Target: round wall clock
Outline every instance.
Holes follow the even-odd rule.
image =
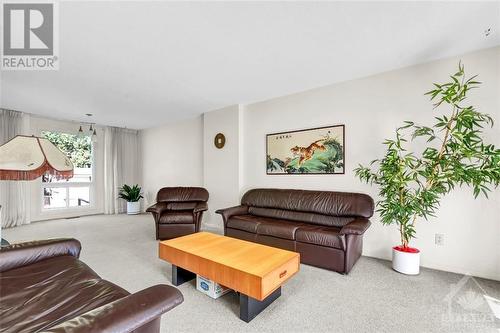
[[[215,137],[214,140],[214,144],[218,149],[222,149],[224,147],[225,143],[226,140],[224,135],[222,133],[218,133]]]

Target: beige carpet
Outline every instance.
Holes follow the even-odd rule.
[[[251,322],[247,324],[238,318],[238,299],[235,293],[229,293],[216,301],[196,291],[193,282],[179,286],[185,298],[184,303],[162,317],[162,332],[368,332],[500,332],[500,319],[496,319],[482,295],[486,293],[500,300],[500,282],[480,279],[467,279],[461,288],[450,295],[453,285],[462,280],[463,276],[424,268],[419,276],[405,276],[392,271],[389,262],[371,258],[362,257],[349,275],[345,276],[337,273],[301,264],[301,271],[282,288],[282,296]],[[132,216],[119,215],[115,216],[94,216],[63,220],[46,221],[3,231],[5,238],[12,242],[17,241],[61,237],[73,237],[82,241],[81,259],[103,277],[133,292],[158,283],[170,284],[170,265],[157,257],[157,244],[154,238],[154,225],[151,217],[147,215]]]

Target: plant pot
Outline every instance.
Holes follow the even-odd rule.
[[[420,252],[418,249],[409,247],[405,248],[401,246],[394,246],[392,253],[392,266],[395,271],[405,274],[410,275],[415,275],[419,274],[420,262]]]
[[[140,213],[140,202],[138,201],[134,202],[127,202],[127,214],[130,215],[135,215]]]

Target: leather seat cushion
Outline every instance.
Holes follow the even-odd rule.
[[[73,318],[86,312],[129,295],[127,291],[101,278],[85,264],[72,256],[58,256],[25,266],[6,271],[0,274],[1,295],[0,316],[2,323],[0,331],[5,328],[13,332],[34,332],[49,328],[63,321]]]
[[[162,213],[159,219],[159,223],[168,224],[185,224],[194,223],[193,212],[191,211],[173,211],[169,212],[166,212]]]
[[[230,228],[249,232],[253,233],[257,233],[257,229],[258,225],[264,220],[260,217],[249,215],[240,215],[236,216],[231,216],[227,222],[227,227]]]
[[[339,234],[340,229],[332,227],[313,227],[309,226],[300,228],[296,232],[296,241],[300,242],[329,247],[340,249],[345,249],[345,240],[344,236]]]
[[[257,228],[257,234],[262,235],[271,236],[291,240],[295,240],[295,234],[299,227],[304,227],[308,225],[304,224],[287,220],[271,219],[267,219],[259,224]]]
[[[245,215],[232,216],[227,223],[227,228],[230,228],[262,235],[271,236],[285,239],[294,240],[295,238],[295,231],[302,226],[307,226],[307,224],[281,219],[270,218],[259,216],[254,216],[249,214]]]

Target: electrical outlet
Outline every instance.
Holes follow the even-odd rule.
[[[435,237],[435,245],[439,246],[443,246],[444,244],[444,234],[437,234],[436,232]]]

